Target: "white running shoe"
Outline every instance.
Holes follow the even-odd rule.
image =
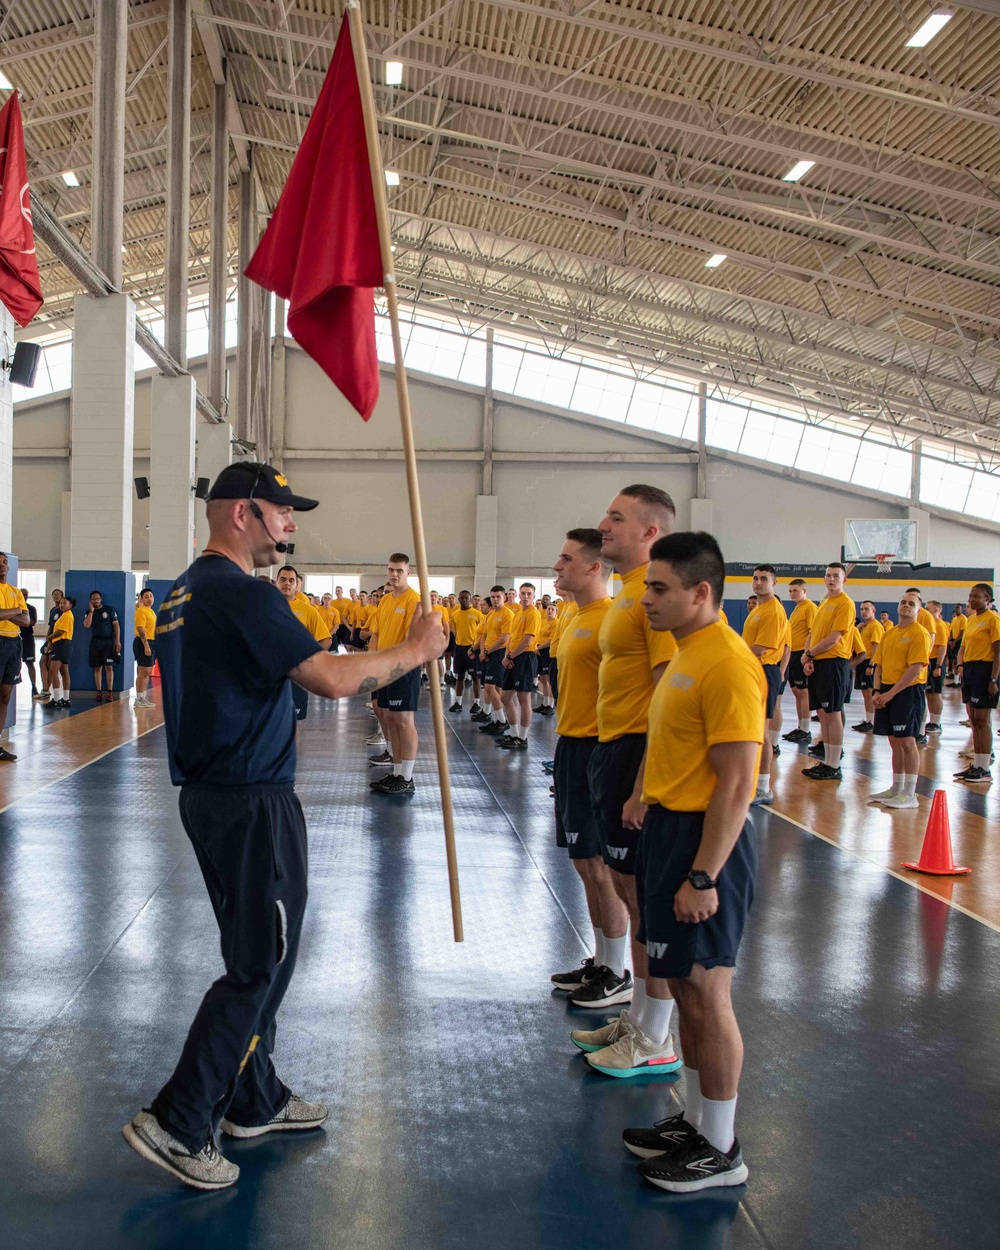
[[[235,1124],[223,1117],[220,1126],[222,1133],[235,1138],[252,1138],[276,1131],[299,1131],[320,1127],[328,1117],[328,1108],[322,1104],[311,1104],[292,1094],[284,1108],[266,1124],[258,1126],[243,1126]]]
[[[882,806],[894,810],[911,809],[915,809],[919,807],[918,801],[915,795],[911,796],[905,793],[901,793],[886,799],[882,800]]]
[[[876,803],[880,804],[885,802],[890,799],[898,797],[901,793],[891,787],[883,791],[870,795],[868,802],[870,804]]]
[[[621,1015],[610,1019],[607,1024],[595,1030],[572,1030],[570,1037],[574,1045],[584,1052],[593,1053],[601,1050],[613,1044],[619,1037],[623,1028],[629,1028],[628,1015],[628,1008],[622,1010]]]
[[[380,731],[379,733],[374,733],[365,738],[365,745],[385,750],[387,744],[383,735]]]
[[[187,1185],[200,1190],[217,1190],[231,1187],[239,1177],[239,1168],[220,1153],[211,1138],[198,1153],[191,1152],[162,1128],[149,1109],[142,1109],[131,1122],[122,1128],[123,1137],[133,1150],[146,1160],[160,1167]]]

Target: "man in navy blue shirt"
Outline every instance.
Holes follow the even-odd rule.
[[[276,1014],[294,970],[306,899],[306,827],[295,791],[296,729],[290,679],[310,692],[330,698],[369,694],[442,654],[448,641],[440,616],[416,617],[407,641],[385,651],[341,656],[326,651],[294,617],[278,590],[252,570],[275,565],[296,528],[292,513],[317,507],[317,501],[294,495],[285,478],[268,465],[244,462],[222,470],[206,504],[211,537],[202,555],[177,579],[160,609],[156,632],[171,780],[180,788],[180,818],[193,844],[218,921],[226,973],[209,988],[196,1015],[174,1073],[150,1105],[122,1129],[126,1140],[140,1155],[194,1188],[213,1191],[234,1185],[240,1171],[216,1149],[216,1130],[238,1138],[319,1127],[327,1117],[327,1107],[299,1099],[281,1082],[272,1063]]]

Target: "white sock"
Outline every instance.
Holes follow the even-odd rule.
[[[772,729],[769,731],[770,735],[770,740],[772,747],[780,747],[781,731],[780,729]]]
[[[402,766],[401,763],[393,762],[392,765],[392,776],[401,775]]]
[[[702,1096],[701,1133],[715,1148],[725,1153],[732,1148],[734,1141],[734,1130],[736,1098],[723,1101],[712,1100]]]
[[[891,790],[893,794],[898,794],[903,792],[905,785],[905,775],[893,773]]]
[[[758,774],[756,794],[765,794],[769,792],[770,788],[770,774],[762,772]]]
[[[395,772],[398,767],[397,775],[401,775],[407,782],[412,779],[415,762],[415,760],[402,760],[394,769]]]
[[[826,764],[833,768],[839,768],[842,754],[842,746],[833,746],[824,742],[825,760]]]
[[[605,962],[605,938],[602,929],[595,926],[594,929],[595,940],[594,953],[594,962],[595,966],[602,966]]]
[[[697,1129],[700,1129],[702,1112],[702,1098],[700,1086],[700,1079],[698,1071],[685,1066],[683,1070],[685,1079],[685,1089],[686,1093],[683,1117],[685,1121]]]
[[[985,753],[981,754],[977,753],[973,757],[973,762],[974,766],[988,771],[990,767],[990,753]]]
[[[624,976],[624,965],[626,956],[627,940],[627,934],[623,934],[620,938],[612,938],[605,935],[604,940],[604,957],[601,962],[612,970],[619,977]]]
[[[518,737],[523,740],[527,740],[528,726],[521,724],[515,727],[515,732]]]
[[[811,721],[808,715],[802,718],[799,718],[798,725],[799,730],[803,732],[811,732],[810,725],[811,727]]]
[[[662,1047],[667,1040],[674,1004],[673,999],[663,999],[652,997],[647,994],[645,999],[642,1028],[643,1032],[656,1044]]]
[[[903,793],[908,798],[915,798],[918,775],[912,775],[906,774],[904,777],[904,786]]]
[[[643,1027],[643,1017],[647,998],[645,978],[634,977],[633,984],[633,993],[630,1005],[628,1009],[630,1019],[641,1028]]]

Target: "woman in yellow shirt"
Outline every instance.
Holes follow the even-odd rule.
[[[920,597],[916,592],[905,592],[900,599],[897,627],[885,634],[875,651],[874,702],[875,708],[874,735],[889,737],[892,751],[892,783],[885,791],[871,796],[871,800],[893,810],[917,808],[916,787],[919,771],[919,754],[916,743],[926,710],[925,685],[932,641],[926,629],[916,620],[922,605]]]
[[[156,616],[153,610],[154,595],[152,590],[146,589],[141,592],[134,616],[135,636],[133,642],[133,656],[137,666],[135,707],[148,708],[154,705],[147,692],[153,669],[156,662],[155,639]]]
[[[558,620],[558,612],[554,603],[550,603],[545,609],[537,641],[539,661],[538,676],[538,689],[541,696],[541,704],[537,710],[540,715],[547,716],[554,714],[555,708],[555,701],[549,677],[551,644],[554,639]]]
[[[46,706],[53,709],[70,709],[70,677],[69,665],[74,634],[74,617],[73,610],[76,600],[64,596],[59,605],[61,613],[50,630],[48,654],[50,684],[54,686],[61,685],[61,697],[50,701]]]

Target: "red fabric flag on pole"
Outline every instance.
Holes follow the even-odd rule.
[[[23,327],[31,321],[43,304],[31,217],[30,198],[22,122],[18,94],[14,91],[0,112],[0,299],[17,322]]]
[[[289,301],[288,326],[294,338],[308,352],[365,420],[369,419],[378,397],[379,376],[374,327],[374,288],[384,283],[361,96],[355,68],[348,22],[345,16],[328,72],[274,214],[245,273],[250,279]]]

